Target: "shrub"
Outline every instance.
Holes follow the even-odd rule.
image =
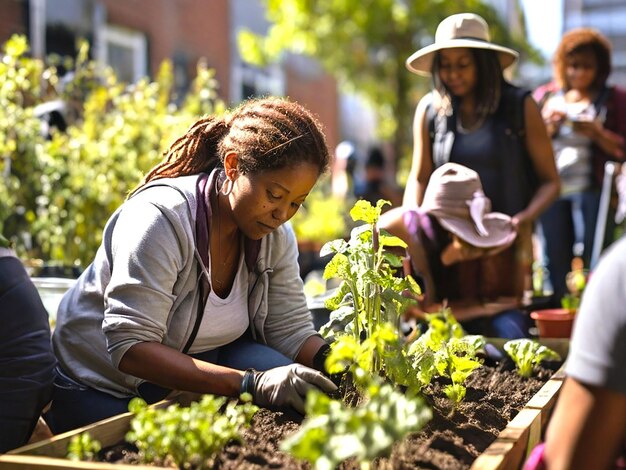
[[[197,68],[197,76],[186,99],[179,105],[173,91],[173,71],[170,61],[163,61],[155,81],[146,78],[133,85],[120,82],[110,69],[104,69],[88,59],[88,44],[82,44],[68,80],[61,91],[50,93],[60,83],[55,68],[45,66],[43,62],[26,56],[28,45],[23,37],[13,36],[4,47],[5,55],[0,68],[0,131],[3,143],[0,147],[5,158],[0,167],[6,183],[0,188],[0,231],[13,240],[20,256],[41,258],[71,265],[85,265],[91,261],[100,243],[102,230],[107,219],[141,180],[143,174],[161,159],[163,153],[175,139],[203,114],[220,114],[226,107],[217,97],[214,73],[201,62]],[[70,119],[66,132],[52,132],[49,137],[40,133],[41,123],[34,113],[34,107],[52,98],[64,100]]]

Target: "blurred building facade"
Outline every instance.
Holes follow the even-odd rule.
[[[497,11],[498,15],[514,36],[527,36],[526,25],[533,19],[526,17],[521,0],[484,0],[489,4]],[[524,55],[521,55],[517,64],[514,68],[507,70],[508,74],[507,78],[516,84],[525,87],[532,88],[547,79],[552,71],[544,64],[538,64],[528,61]]]
[[[626,86],[626,1],[622,0],[563,0],[563,17],[564,31],[577,27],[583,26],[596,28],[609,38],[613,47],[612,59],[613,63],[613,72],[610,78],[610,82],[617,85]]]
[[[85,38],[91,45],[91,57],[112,67],[120,79],[131,83],[145,76],[154,77],[163,60],[171,59],[174,69],[174,85],[178,95],[184,95],[194,77],[197,63],[202,59],[215,70],[220,98],[233,105],[248,97],[270,94],[288,96],[306,106],[318,116],[324,127],[331,149],[340,141],[342,105],[336,81],[322,70],[314,60],[298,56],[288,56],[279,64],[261,68],[244,63],[239,54],[236,37],[243,27],[263,34],[268,28],[262,4],[260,0],[31,0],[0,0],[0,42],[4,43],[12,34],[23,34],[28,37],[32,56],[43,58],[51,54],[76,57],[76,39]]]

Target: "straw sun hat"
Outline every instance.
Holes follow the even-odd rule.
[[[507,245],[513,242],[517,234],[512,226],[511,219],[508,215],[491,211],[491,202],[484,193],[478,174],[465,166],[449,162],[439,167],[431,174],[421,207],[423,211],[435,217],[442,227],[471,245],[481,248],[493,248]]]
[[[436,52],[442,49],[453,48],[475,48],[492,50],[496,52],[503,70],[513,64],[518,59],[518,53],[511,49],[491,43],[487,22],[481,16],[471,13],[460,13],[448,17],[441,22],[436,30],[434,43],[415,52],[406,61],[406,66],[409,71],[421,75],[427,76],[431,75],[432,63]]]

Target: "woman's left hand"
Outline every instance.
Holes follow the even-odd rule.
[[[572,122],[572,129],[577,133],[585,136],[593,140],[596,140],[603,127],[599,121],[595,120],[577,120]]]
[[[605,152],[615,158],[622,159],[624,158],[624,139],[619,135],[609,131],[603,127],[601,122],[598,120],[583,121],[577,121],[573,123],[573,130],[578,133],[587,137],[594,141]]]

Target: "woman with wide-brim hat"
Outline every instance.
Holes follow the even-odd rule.
[[[408,70],[419,75],[432,76],[434,90],[420,100],[416,110],[413,129],[414,137],[413,160],[404,195],[404,205],[422,205],[426,188],[433,170],[447,162],[459,163],[478,172],[485,194],[492,202],[493,210],[510,216],[514,228],[518,233],[517,241],[508,255],[524,265],[529,274],[532,261],[531,233],[534,221],[559,193],[559,182],[550,141],[538,108],[528,91],[512,85],[505,79],[503,71],[517,62],[518,55],[514,50],[491,42],[488,25],[481,16],[471,13],[459,13],[444,19],[437,28],[434,43],[418,50],[406,60]]]
[[[418,50],[405,61],[408,70],[419,75],[432,76],[434,90],[421,100],[416,110],[414,125],[414,146],[413,161],[403,201],[408,204],[420,204],[432,170],[447,161],[460,163],[478,172],[487,196],[494,202],[494,209],[512,216],[515,227],[533,219],[558,195],[559,185],[550,142],[537,106],[531,97],[506,81],[502,72],[517,62],[518,54],[513,50],[491,42],[488,26],[483,18],[473,13],[461,13],[447,17],[438,25],[434,43]],[[502,180],[513,173],[502,171],[508,167],[516,167],[518,162],[507,161],[506,150],[512,150],[514,139],[504,139],[503,135],[517,133],[517,145],[530,159],[528,166],[538,181],[537,189],[529,196],[526,188],[516,188],[525,181]],[[520,96],[522,129],[516,129],[516,123],[512,123],[516,98]],[[519,196],[512,194],[518,189]]]

